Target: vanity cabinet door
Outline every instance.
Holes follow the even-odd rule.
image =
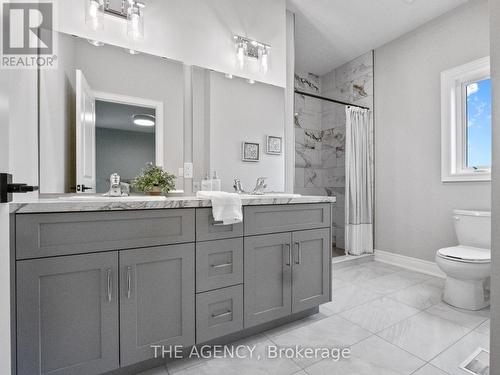
[[[195,251],[194,244],[185,244],[130,250],[120,252],[120,355],[122,367],[153,358],[154,350],[150,345],[178,345],[189,346],[195,344],[195,277],[194,273],[195,263]]]
[[[48,374],[55,375],[84,375],[101,374],[119,367],[118,312],[118,256],[116,252],[94,254],[21,261],[17,262],[17,361],[18,375]]]
[[[244,279],[244,324],[246,328],[291,315],[291,233],[281,233],[244,238],[244,262],[245,266]]]
[[[293,263],[292,282],[292,313],[296,313],[319,305],[330,301],[330,275],[331,271],[330,258],[331,248],[330,229],[321,229],[319,230],[299,231],[292,234]]]

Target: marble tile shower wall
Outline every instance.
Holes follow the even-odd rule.
[[[295,191],[299,194],[337,196],[337,203],[334,209],[334,227],[332,232],[334,245],[344,249],[345,215],[345,137],[346,123],[345,106],[323,100],[295,94],[295,134],[296,140]],[[370,52],[322,76],[317,76],[311,73],[297,72],[295,76],[295,85],[299,90],[367,107],[373,108],[373,58]]]

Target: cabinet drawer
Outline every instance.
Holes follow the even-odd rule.
[[[162,210],[130,211],[126,212],[96,212],[41,214],[24,214],[16,215],[16,258],[21,259],[80,253],[163,245],[176,243],[191,242],[195,241],[195,209],[166,209]]]
[[[196,275],[197,292],[202,292],[238,284],[243,282],[243,238],[232,239],[204,242],[197,243],[196,248]]]
[[[255,235],[273,233],[329,227],[331,222],[331,206],[329,203],[321,204],[300,204],[288,205],[254,206],[245,207],[244,216],[244,227],[245,235]]]
[[[243,285],[235,286],[208,292],[198,294],[196,298],[197,316],[197,343],[202,343],[243,329]]]
[[[225,225],[215,224],[212,214],[212,209],[210,208],[196,209],[196,231],[197,241],[203,241],[239,237],[243,236],[243,225],[242,223],[230,225]]]

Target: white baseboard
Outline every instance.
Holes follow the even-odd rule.
[[[401,255],[381,250],[375,250],[375,261],[377,261],[397,266],[422,273],[442,278],[446,277],[445,273],[441,271],[437,264],[433,262],[411,257]]]

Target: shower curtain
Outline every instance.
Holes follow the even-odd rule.
[[[373,189],[374,185],[373,176],[373,159],[372,155],[373,145],[373,130],[372,111],[360,108],[346,107],[346,175],[345,198],[345,242],[346,252],[352,255],[361,255],[367,253],[373,253]]]

